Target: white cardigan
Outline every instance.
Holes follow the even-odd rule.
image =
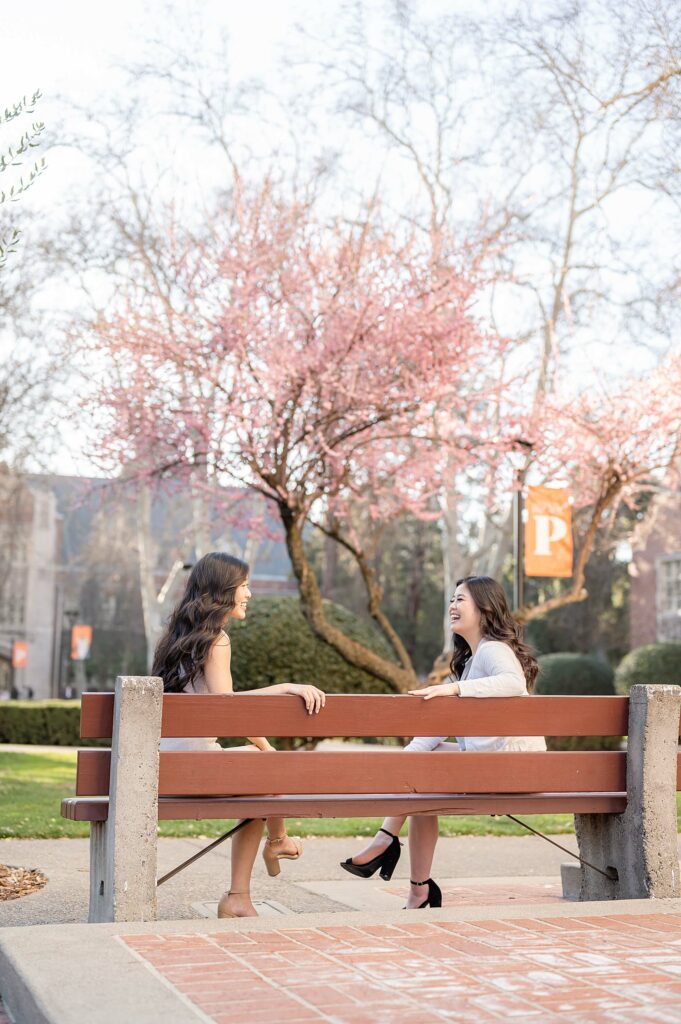
[[[461,697],[498,697],[529,696],[523,671],[519,661],[510,646],[501,641],[482,639],[474,656],[466,663],[459,684]],[[536,751],[547,750],[544,737],[457,737],[460,750],[486,752],[531,750]],[[404,749],[413,752],[421,752],[433,750],[448,737],[415,737]]]

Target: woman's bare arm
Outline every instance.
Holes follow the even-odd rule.
[[[204,676],[208,690],[212,694],[233,694],[233,682],[231,672],[231,642],[225,637],[219,637],[213,644],[204,668]],[[248,741],[262,751],[274,750],[266,737],[247,737]]]

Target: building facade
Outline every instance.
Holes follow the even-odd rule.
[[[631,579],[630,592],[630,641],[632,649],[647,644],[659,642],[681,643],[681,493],[658,494],[645,520],[638,529],[634,538],[632,561],[629,570]]]
[[[7,473],[0,475],[3,501],[0,506],[0,695],[41,699],[76,695],[84,689],[110,689],[117,674],[146,674],[158,629],[181,593],[189,568],[202,551],[197,545],[196,509],[186,492],[178,488],[141,499],[138,492],[108,480],[53,476],[13,477]],[[214,502],[199,529],[203,550],[225,550],[250,562],[254,594],[297,594],[284,542],[277,537],[277,527],[262,499],[249,497],[251,519],[256,502],[257,520],[266,527],[255,534],[239,527],[240,515],[223,515]],[[93,627],[92,649],[85,663],[71,660],[70,630],[77,624]],[[26,667],[12,667],[12,652],[15,641],[27,643],[28,657]],[[244,495],[231,493],[223,505],[244,510]],[[156,615],[151,625],[148,610],[150,602]]]

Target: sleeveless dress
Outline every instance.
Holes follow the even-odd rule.
[[[223,749],[217,741],[217,737],[206,738],[202,737],[175,737],[171,738],[161,738],[159,751],[207,751]],[[188,690],[186,686],[183,692],[191,694],[208,694],[209,692],[203,673],[199,673]],[[228,638],[226,632],[222,630],[222,634]]]

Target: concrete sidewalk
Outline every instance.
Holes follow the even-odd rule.
[[[281,874],[272,880],[266,873],[261,857],[256,862],[253,879],[254,899],[274,902],[290,913],[336,911],[361,906],[386,910],[384,892],[388,889],[396,891],[387,907],[401,899],[409,876],[406,844],[391,883],[382,883],[377,877],[366,883],[343,872],[338,863],[361,848],[366,839],[306,838],[304,854],[297,862],[283,862]],[[0,863],[40,869],[50,880],[44,889],[30,896],[0,904],[0,926],[87,922],[89,856],[87,839],[56,839],[52,840],[0,840]],[[561,863],[570,858],[542,840],[532,837],[469,836],[439,839],[432,875],[454,893],[465,878],[467,887],[479,880],[492,886],[494,879],[518,876],[552,884],[558,893]],[[202,913],[195,905],[216,902],[228,884],[231,847],[229,841],[159,888],[159,920],[194,919]],[[208,840],[189,838],[159,839],[159,875],[165,872],[208,844]],[[576,851],[575,836],[568,835],[553,837],[564,846]],[[511,884],[508,896],[527,891],[527,886],[514,889]]]
[[[352,878],[341,870],[338,862],[359,849],[364,840],[308,838],[301,860],[283,863],[280,877],[269,879],[259,858],[254,874],[253,893],[261,918],[242,921],[217,921],[214,909],[228,879],[230,847],[228,842],[159,889],[159,922],[127,925],[87,925],[88,840],[0,840],[0,862],[41,869],[50,879],[43,891],[0,905],[0,991],[16,1024],[196,1024],[258,1024],[262,1021],[326,1022],[332,1024],[421,1024],[432,1021],[484,1022],[511,1019],[585,1024],[681,1021],[681,900],[578,904],[562,901],[558,868],[568,857],[535,837],[474,837],[440,838],[433,873],[444,892],[444,909],[403,912],[409,860],[404,854],[390,883]],[[166,871],[207,843],[197,839],[161,839],[159,845],[159,872]],[[575,850],[575,836],[558,836],[558,842]]]
[[[254,1024],[283,1021],[305,1024],[429,1024],[442,1021],[481,1024],[510,1019],[548,1024],[640,1024],[647,1021],[668,1024],[681,1020],[681,899],[540,907],[446,909],[422,912],[308,914],[278,920],[167,922],[133,925],[69,925],[0,930],[0,989],[15,1024]]]

